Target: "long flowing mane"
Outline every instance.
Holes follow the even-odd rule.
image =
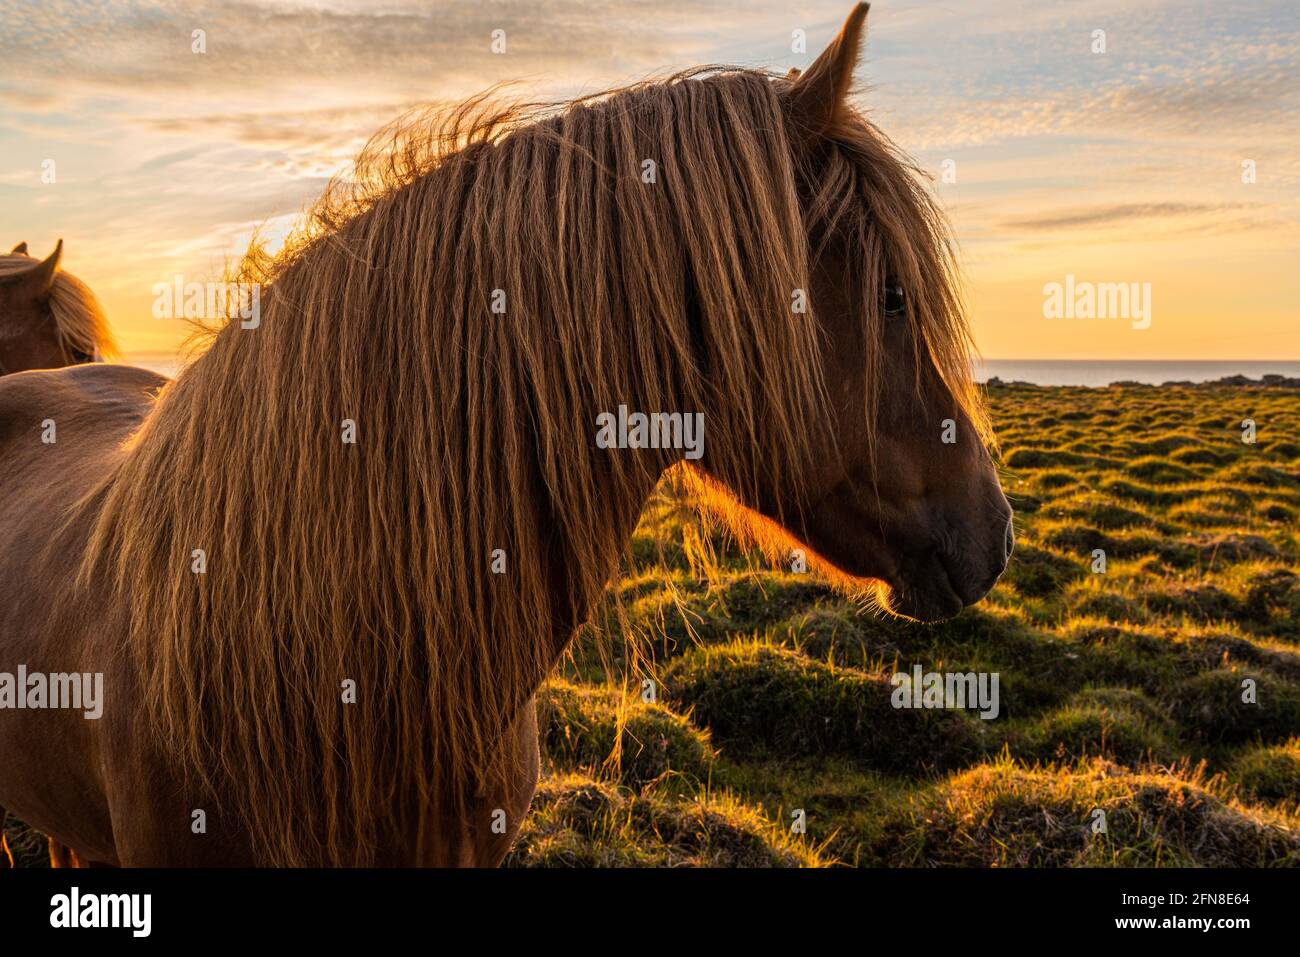
[[[586,609],[613,573],[646,487],[670,452],[613,453],[595,448],[595,416],[619,408],[708,411],[710,472],[739,494],[776,475],[795,499],[813,438],[829,419],[814,317],[791,310],[792,291],[807,288],[819,237],[839,229],[860,253],[866,334],[877,336],[877,285],[886,266],[916,291],[919,338],[972,417],[982,422],[969,380],[966,337],[939,214],[885,139],[858,116],[834,132],[815,178],[782,114],[781,79],[756,72],[713,67],[544,110],[479,98],[454,109],[408,116],[369,144],[350,178],[334,183],[279,255],[250,251],[239,278],[265,283],[260,328],[228,324],[165,391],[102,487],[84,580],[104,573],[130,607],[130,646],[159,740],[204,787],[240,814],[266,864],[368,863],[383,842],[419,839],[434,812],[456,809],[511,771],[501,736],[555,661],[576,610]],[[193,550],[207,553],[206,573],[191,572]],[[343,419],[355,422],[356,444],[341,441]],[[357,704],[341,700],[346,680],[357,682]]]
[[[87,285],[66,271],[59,270],[55,273],[48,303],[62,344],[66,352],[113,357],[119,353],[107,319],[97,298]],[[26,255],[0,255],[0,280],[30,270],[36,261]]]

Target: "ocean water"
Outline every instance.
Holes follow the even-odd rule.
[[[125,351],[119,361],[124,364],[145,368],[168,377],[174,377],[179,370],[181,364],[177,355],[171,352],[153,351]]]
[[[1113,382],[1127,381],[1158,385],[1172,381],[1205,382],[1236,375],[1257,379],[1266,374],[1278,374],[1292,378],[1300,378],[1300,361],[1206,361],[1096,360],[1008,360],[988,359],[976,365],[976,376],[981,382],[995,376],[1004,382],[1023,381],[1045,386],[1106,386]]]
[[[976,375],[980,382],[996,376],[1004,382],[1023,381],[1045,386],[1082,386],[1103,387],[1117,381],[1131,381],[1157,385],[1171,381],[1204,382],[1235,375],[1242,375],[1255,379],[1270,373],[1300,379],[1300,361],[1169,361],[1081,360],[1010,360],[988,359],[976,365]],[[141,352],[126,355],[123,361],[148,368],[168,376],[174,376],[180,366],[174,354],[159,352]]]

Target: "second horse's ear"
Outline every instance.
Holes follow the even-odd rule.
[[[4,281],[11,295],[15,295],[25,301],[40,302],[48,299],[58,268],[62,253],[63,243],[60,239],[55,250],[48,258],[21,272],[7,276]]]
[[[24,255],[28,254],[27,242],[21,242],[12,249],[11,255],[19,254]]]
[[[858,62],[869,3],[859,3],[850,14],[839,34],[805,71],[796,75],[787,92],[792,118],[811,134],[820,134],[829,129],[845,106],[853,81],[853,74]]]

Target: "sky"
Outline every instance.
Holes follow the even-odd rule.
[[[1297,360],[1300,354],[1300,5],[1292,0],[1225,2],[983,0],[878,0],[872,5],[856,103],[932,177],[958,240],[978,348],[986,358]],[[410,106],[465,97],[504,80],[545,98],[564,98],[706,62],[784,69],[807,65],[839,28],[851,3],[760,0],[720,4],[674,0],[391,0],[225,0],[219,3],[70,0],[0,1],[0,245],[26,242],[42,258],[64,239],[64,267],[88,283],[102,300],[129,359],[173,353],[188,331],[181,320],[153,317],[155,283],[216,277],[257,229],[274,242],[379,127]],[[1048,315],[1052,283],[1077,295],[1087,284],[1134,283],[1130,316]],[[493,30],[505,30],[505,53],[491,52]],[[201,30],[206,52],[195,52],[195,30]]]

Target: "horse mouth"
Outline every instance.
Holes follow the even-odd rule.
[[[887,590],[885,601],[888,610],[895,615],[925,623],[942,621],[956,615],[966,607],[982,598],[988,589],[959,588],[946,561],[939,554],[934,554],[914,573],[906,576],[896,575],[885,580]],[[972,597],[964,597],[968,592]]]

